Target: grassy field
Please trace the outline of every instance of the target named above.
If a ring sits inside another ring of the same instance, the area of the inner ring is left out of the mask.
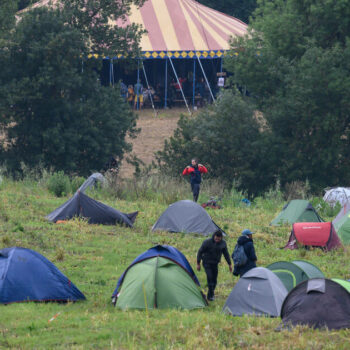
[[[349,349],[350,330],[334,331],[317,331],[301,327],[289,331],[275,332],[275,328],[279,325],[280,319],[246,317],[236,318],[222,314],[222,307],[237,279],[230,274],[225,263],[221,262],[216,301],[204,310],[187,311],[169,310],[129,311],[125,312],[115,309],[111,304],[111,297],[120,275],[135,257],[155,244],[170,244],[182,251],[194,268],[197,250],[204,238],[190,235],[161,233],[153,234],[149,229],[167,206],[165,199],[145,199],[121,200],[103,190],[91,193],[94,198],[125,212],[140,211],[134,229],[115,226],[89,225],[81,220],[73,220],[66,224],[50,224],[44,217],[69,197],[57,198],[48,192],[43,183],[31,181],[14,182],[5,179],[0,186],[0,247],[21,246],[36,250],[55,263],[58,268],[71,279],[86,296],[88,301],[65,305],[52,303],[23,303],[1,306],[0,331],[0,348],[35,349],[67,348],[74,349],[243,349]],[[279,260],[305,259],[319,266],[327,277],[350,278],[350,254],[348,250],[325,253],[320,250],[285,251],[280,249],[287,241],[291,228],[270,228],[269,223],[282,208],[283,203],[279,196],[271,194],[266,198],[257,198],[249,208],[240,205],[236,195],[227,195],[224,201],[224,210],[208,210],[215,222],[229,233],[227,240],[230,251],[234,248],[235,242],[242,229],[249,228],[257,233],[254,237],[259,267]],[[203,271],[197,274],[204,290],[206,286],[205,275]],[[54,321],[48,322],[56,313],[60,313]],[[204,200],[209,197],[204,193],[200,199]]]

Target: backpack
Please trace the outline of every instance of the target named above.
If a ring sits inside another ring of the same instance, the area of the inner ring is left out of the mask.
[[[242,266],[246,264],[248,260],[248,258],[245,252],[244,247],[243,245],[236,244],[236,245],[232,254],[232,258],[234,263],[234,266]]]

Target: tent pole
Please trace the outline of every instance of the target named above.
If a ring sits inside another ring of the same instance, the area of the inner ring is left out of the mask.
[[[84,61],[82,58],[82,69],[81,71],[83,74],[84,70]]]
[[[221,57],[220,71],[221,74],[223,71],[223,58]]]
[[[142,66],[144,75],[146,82],[148,90],[148,92],[151,102],[154,113],[154,116],[157,117],[157,112],[154,105],[152,95],[150,91],[150,87],[146,73],[146,71],[143,63],[142,61]]]
[[[195,91],[196,75],[196,61],[194,58],[193,63],[194,61],[193,70],[193,110],[195,106]]]
[[[140,59],[138,59],[138,63],[137,76],[137,84],[141,83],[140,82]],[[135,97],[137,102],[137,110],[139,110],[139,98],[137,94],[137,90],[135,93]],[[138,84],[137,87],[139,86]]]
[[[202,71],[203,75],[205,79],[211,95],[212,101],[213,99],[214,104],[216,104],[216,102],[210,86],[206,75],[200,60],[198,55],[197,57],[198,61]]]
[[[189,113],[191,116],[191,112],[190,110],[186,99],[181,85],[179,81],[178,76],[177,74],[171,58],[172,57],[168,56],[173,70],[177,81],[177,83],[180,88],[181,93],[186,106]]]
[[[164,108],[167,108],[167,97],[168,93],[167,89],[168,85],[168,61],[166,57],[165,62],[165,95],[164,104]]]
[[[111,60],[111,66],[112,80],[112,85],[114,88],[114,68],[113,57]]]
[[[112,80],[111,69],[112,69],[111,66],[111,61],[109,61],[109,82],[111,87]]]

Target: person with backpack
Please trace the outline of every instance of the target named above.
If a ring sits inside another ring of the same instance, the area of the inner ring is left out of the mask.
[[[198,251],[197,256],[197,270],[200,271],[201,267],[201,261],[203,261],[203,266],[205,270],[207,278],[208,290],[207,298],[209,301],[213,301],[215,296],[214,292],[217,284],[218,269],[218,265],[220,262],[222,254],[223,254],[229,266],[229,269],[232,274],[232,266],[230,257],[228,252],[226,243],[223,239],[223,235],[220,229],[213,234],[211,238],[205,240]]]
[[[193,201],[197,203],[199,195],[200,190],[200,186],[202,178],[201,179],[201,174],[206,173],[208,172],[206,168],[206,167],[201,164],[198,164],[198,160],[195,158],[191,160],[191,165],[187,166],[184,170],[182,174],[183,176],[188,175],[190,175],[191,191],[192,189],[193,197]]]
[[[232,254],[232,258],[234,263],[234,268],[233,275],[242,277],[245,273],[251,269],[256,267],[257,256],[256,255],[252,237],[253,233],[248,228],[242,231],[242,235],[238,238],[237,243]]]

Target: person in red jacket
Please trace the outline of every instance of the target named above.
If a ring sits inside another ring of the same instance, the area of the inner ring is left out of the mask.
[[[199,196],[201,180],[201,174],[204,174],[208,172],[206,168],[206,167],[201,164],[198,164],[198,160],[194,158],[191,162],[191,165],[187,166],[184,170],[182,174],[183,175],[190,175],[190,179],[191,187],[193,195],[193,202],[197,202]]]

